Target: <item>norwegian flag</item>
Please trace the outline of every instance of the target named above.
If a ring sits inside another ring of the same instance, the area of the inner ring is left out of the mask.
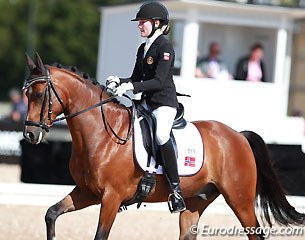
[[[170,57],[170,53],[166,52],[164,52],[163,60],[168,61],[169,61]]]
[[[195,167],[195,162],[196,158],[195,157],[185,156],[185,159],[184,166]]]

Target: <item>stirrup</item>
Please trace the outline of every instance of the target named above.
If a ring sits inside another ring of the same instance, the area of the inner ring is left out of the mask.
[[[169,209],[171,213],[176,213],[181,212],[185,210],[186,210],[186,208],[184,200],[180,193],[179,193],[175,191],[171,193],[170,193],[168,197],[168,203]],[[173,203],[173,202],[174,199],[178,201]]]

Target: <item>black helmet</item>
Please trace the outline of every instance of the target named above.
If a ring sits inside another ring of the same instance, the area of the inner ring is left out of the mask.
[[[147,2],[149,3],[144,3],[139,9],[136,15],[136,18],[131,20],[132,21],[138,21],[144,19],[160,20],[162,25],[164,25],[168,24],[169,20],[169,15],[168,11],[164,5],[158,2]]]

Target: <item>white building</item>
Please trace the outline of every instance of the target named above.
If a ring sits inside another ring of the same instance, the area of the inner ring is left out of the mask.
[[[302,145],[304,137],[304,122],[303,118],[288,117],[287,113],[290,75],[292,39],[295,19],[305,18],[305,10],[279,7],[251,5],[205,0],[177,0],[163,2],[169,10],[172,28],[170,38],[174,43],[176,54],[176,59],[181,60],[181,74],[175,77],[175,82],[178,92],[190,94],[191,98],[180,97],[179,99],[185,106],[187,120],[215,120],[220,121],[239,131],[244,130],[253,130],[262,136],[267,143]],[[100,82],[104,83],[107,76],[112,75],[123,77],[130,76],[134,65],[137,48],[144,41],[139,35],[137,23],[130,21],[135,15],[141,3],[101,8],[101,22],[97,77]],[[242,81],[195,78],[196,59],[198,50],[203,54],[207,53],[208,44],[216,40],[222,47],[222,53],[221,57],[227,65],[230,72],[233,73],[237,59],[248,53],[249,46],[255,42],[261,42],[264,46],[268,83],[254,83]]]

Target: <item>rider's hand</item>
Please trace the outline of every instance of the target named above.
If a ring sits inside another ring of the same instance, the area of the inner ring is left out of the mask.
[[[133,90],[134,88],[133,84],[130,82],[126,82],[128,83],[123,83],[117,87],[114,91],[114,93],[118,95],[119,96],[121,96],[129,90]]]
[[[116,87],[120,84],[120,79],[116,76],[109,76],[106,80],[106,87],[112,90],[113,91],[114,91]]]

